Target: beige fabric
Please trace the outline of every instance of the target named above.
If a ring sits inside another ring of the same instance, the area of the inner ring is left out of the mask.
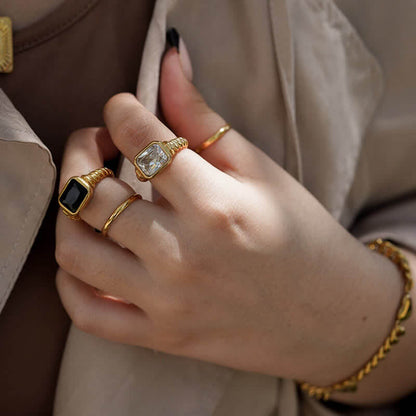
[[[157,2],[144,53],[138,86],[138,97],[151,111],[156,112],[159,65],[164,48],[165,28],[172,25],[178,28],[185,40],[192,59],[196,83],[210,104],[240,131],[295,176],[305,184],[336,218],[340,218],[354,179],[365,132],[381,96],[382,81],[380,68],[353,28],[332,2],[318,0],[290,1],[288,9],[283,1],[257,2],[255,8],[252,1],[239,2],[238,7],[232,2],[216,1],[194,3],[186,0]],[[127,346],[114,345],[73,330],[69,338],[73,344],[84,347],[76,352],[69,346],[66,351],[57,396],[55,414],[65,416],[77,413],[111,415],[118,409],[125,409],[125,414],[174,415],[295,415],[299,413],[311,415],[333,415],[337,413],[315,401],[299,395],[292,381],[247,373]],[[113,385],[123,385],[116,389],[116,400],[104,400],[102,391],[112,391],[96,381],[96,374],[110,374]],[[139,188],[131,165],[125,161],[120,175]],[[345,225],[353,220],[361,206],[357,204],[342,217]],[[74,370],[80,351],[91,352],[82,367]],[[105,364],[96,358],[98,345],[106,350],[108,359]],[[151,381],[138,370],[148,371],[153,368]],[[90,397],[100,397],[97,404],[91,404]],[[157,399],[153,398],[155,383],[157,387]],[[416,188],[415,180],[407,190]],[[195,389],[194,375],[200,388]],[[146,385],[152,393],[145,394]],[[103,407],[103,401],[112,405]]]
[[[3,308],[23,265],[44,216],[52,194],[56,175],[50,152],[35,134],[1,89],[0,90],[0,153],[1,157],[0,196],[0,313]]]
[[[146,43],[138,83],[138,98],[152,111],[156,112],[159,65],[164,48],[165,28],[171,25],[177,27],[187,43],[194,68],[195,82],[213,108],[219,112],[237,129],[300,180],[342,224],[364,240],[373,234],[388,236],[416,250],[416,211],[413,207],[416,187],[415,150],[416,117],[415,100],[401,101],[401,94],[390,94],[389,82],[398,82],[399,73],[382,66],[387,87],[382,97],[383,82],[380,67],[353,27],[331,0],[285,0],[253,1],[214,0],[207,2],[188,0],[157,0]],[[90,415],[147,415],[151,416],[174,415],[243,415],[258,416],[275,415],[294,416],[298,414],[328,416],[345,413],[331,409],[299,393],[292,381],[234,370],[210,364],[101,340],[72,328],[68,339],[56,395],[55,416]],[[410,0],[404,0],[396,11],[398,23],[401,15],[415,15],[416,4]],[[383,59],[405,66],[415,53],[409,48],[409,57],[384,54]],[[136,186],[131,165],[124,160],[119,174]],[[20,267],[31,244],[31,237],[28,232],[21,256],[13,261],[14,268]],[[29,205],[41,215],[47,201],[39,196]],[[10,224],[18,224],[24,216],[24,209],[11,213]],[[16,195],[23,195],[28,183],[17,182]],[[391,0],[378,1],[378,9],[390,10]],[[390,411],[387,407],[383,410],[360,412],[354,414],[382,414]],[[347,10],[352,17],[360,4],[358,0]],[[46,162],[35,160],[32,165],[36,172]],[[415,90],[415,80],[406,78],[407,88]],[[19,176],[18,163],[7,170]],[[381,17],[378,25],[371,29],[375,33],[383,28]],[[31,136],[26,132],[15,139],[22,141]],[[416,36],[416,29],[410,23],[405,30],[412,31]],[[397,113],[379,110],[398,107]],[[8,296],[1,283],[0,296]],[[1,198],[0,203],[6,207],[9,202]],[[356,223],[357,215],[362,212],[364,216]],[[50,181],[45,196],[53,187]],[[1,244],[7,239],[2,231]],[[47,179],[53,181],[52,170]],[[24,200],[21,206],[30,207]],[[369,207],[375,212],[365,213]]]
[[[153,9],[153,0],[123,0],[123,8],[118,0],[67,0],[49,15],[24,29],[13,33],[14,55],[14,71],[9,74],[0,74],[0,87],[51,153],[59,173],[65,143],[71,132],[81,127],[103,125],[102,110],[105,103],[112,95],[122,91],[135,93],[142,52]],[[0,414],[10,416],[51,415],[60,364],[70,325],[70,321],[64,310],[55,287],[55,277],[57,266],[55,259],[55,223],[58,210],[56,185],[52,199],[17,281],[0,315]],[[35,185],[44,163],[34,163],[36,153],[24,155],[13,145],[20,159],[0,153],[11,165],[2,162],[1,172],[10,184],[19,173],[17,161],[34,175],[29,180],[22,178],[29,189]],[[16,186],[17,205],[25,209],[32,205],[18,202],[23,196],[32,197]],[[7,1],[0,0],[0,12],[8,12]],[[30,245],[25,241],[18,245],[29,250]],[[20,224],[17,211],[11,215]],[[9,257],[9,253],[2,250],[1,256]],[[35,208],[40,201],[32,201]],[[29,3],[37,5],[39,0]],[[11,203],[6,209],[14,207]]]

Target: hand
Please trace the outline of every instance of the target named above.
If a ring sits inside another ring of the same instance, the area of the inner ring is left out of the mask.
[[[135,191],[120,179],[106,178],[96,186],[92,200],[81,212],[82,222],[71,221],[60,212],[57,223],[57,260],[60,266],[57,277],[57,286],[64,305],[76,325],[87,332],[118,342],[139,345],[174,354],[196,358],[240,369],[307,381],[325,385],[348,377],[367,360],[382,341],[388,330],[400,297],[400,278],[388,260],[364,247],[339,225],[311,194],[264,153],[232,129],[220,140],[199,155],[189,149],[179,151],[171,165],[153,179],[152,184],[163,197],[154,203],[142,200],[135,201],[111,226],[108,239],[94,232],[93,228],[100,229],[115,207]],[[187,137],[193,149],[226,122],[209,108],[183,72],[176,49],[167,52],[162,65],[160,100],[164,116],[172,131],[150,113],[130,94],[117,94],[104,107],[104,118],[107,128],[93,128],[76,131],[69,139],[62,168],[60,188],[70,176],[84,174],[103,165],[104,160],[114,157],[119,149],[130,161],[151,140],[168,140],[176,136]],[[97,295],[95,288],[127,300],[128,304]]]

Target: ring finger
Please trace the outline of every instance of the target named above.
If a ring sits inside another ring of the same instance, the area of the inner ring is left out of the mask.
[[[103,238],[82,221],[69,222],[61,212],[57,219],[56,238],[56,259],[62,269],[86,283],[111,295],[118,297],[135,304],[146,311],[148,303],[151,290],[151,278],[144,266],[134,254],[111,241]]]
[[[138,200],[133,203],[114,221],[109,229],[108,236],[145,260],[157,246],[162,252],[171,239],[176,226],[173,211],[145,200]],[[60,189],[70,177],[87,173],[92,170],[103,166],[104,160],[113,157],[117,151],[112,142],[107,130],[102,127],[78,130],[72,134],[68,141],[62,165]],[[135,192],[127,183],[115,178],[106,177],[96,185],[92,198],[87,205],[81,210],[80,215],[83,220],[96,229],[101,229],[116,207]]]

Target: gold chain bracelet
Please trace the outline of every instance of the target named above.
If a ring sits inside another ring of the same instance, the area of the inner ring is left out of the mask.
[[[400,337],[406,333],[401,321],[408,319],[411,313],[412,305],[410,294],[413,284],[410,268],[407,259],[399,249],[391,243],[382,239],[378,239],[366,245],[372,250],[376,251],[390,259],[398,268],[402,274],[405,281],[403,294],[394,325],[390,333],[387,337],[382,345],[366,364],[354,375],[342,381],[326,387],[321,387],[310,384],[306,382],[300,382],[301,389],[308,392],[309,396],[326,401],[329,400],[331,394],[336,391],[341,392],[353,392],[357,390],[357,384],[377,366],[380,360],[384,359],[386,355],[390,350],[392,346],[398,342]]]

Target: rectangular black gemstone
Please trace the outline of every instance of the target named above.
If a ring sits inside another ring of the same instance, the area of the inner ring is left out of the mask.
[[[88,189],[86,188],[75,179],[71,179],[67,185],[59,200],[61,204],[67,208],[71,213],[76,213],[80,206],[84,200],[88,193]]]

